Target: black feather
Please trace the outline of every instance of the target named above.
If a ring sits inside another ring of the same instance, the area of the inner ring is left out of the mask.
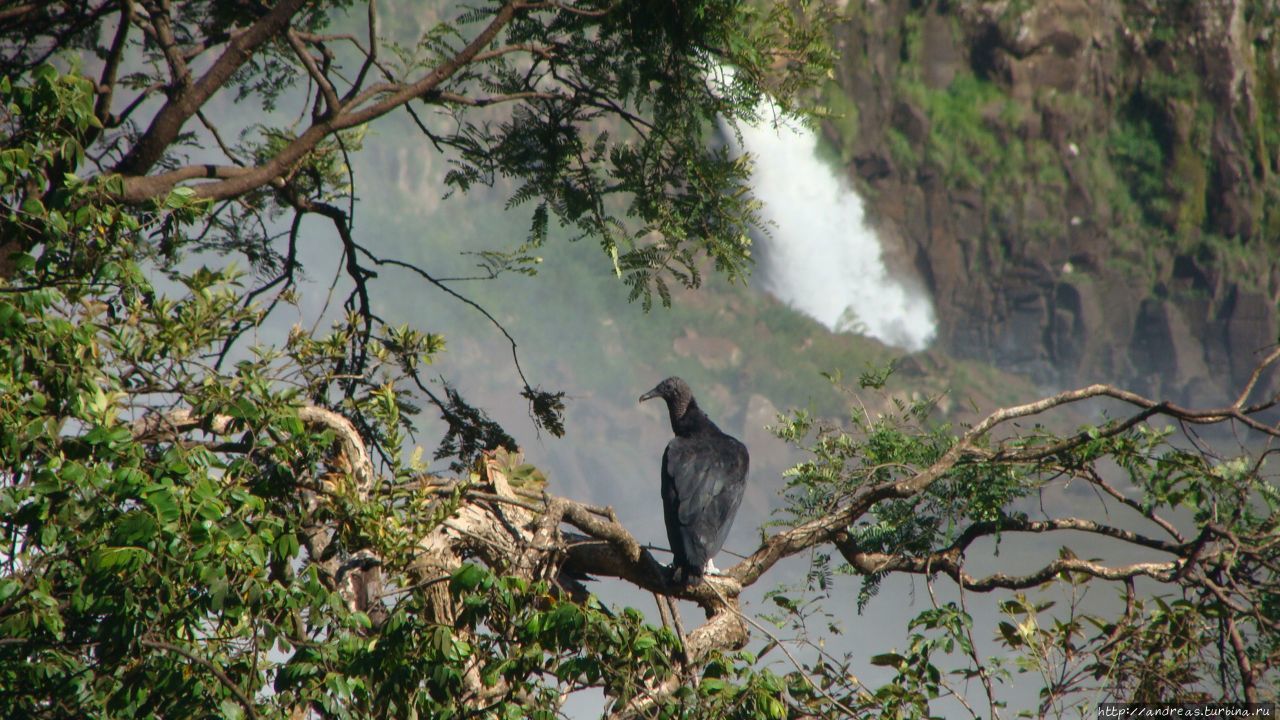
[[[700,580],[707,564],[722,547],[742,499],[749,465],[748,451],[740,441],[724,433],[699,408],[687,384],[679,378],[671,377],[641,397],[641,401],[660,396],[666,401],[675,438],[670,441],[664,453],[661,471],[662,482],[661,489],[667,533],[673,555],[673,581],[679,584],[690,584]]]

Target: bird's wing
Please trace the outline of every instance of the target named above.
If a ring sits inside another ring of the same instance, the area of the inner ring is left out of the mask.
[[[669,479],[675,514],[683,530],[688,555],[691,562],[704,561],[718,551],[726,538],[734,515],[742,499],[748,467],[748,456],[744,446],[732,437],[720,435],[711,437],[676,438],[668,446],[664,459],[664,473]]]

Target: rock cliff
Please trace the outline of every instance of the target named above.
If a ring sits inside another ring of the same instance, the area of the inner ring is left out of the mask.
[[[840,58],[834,83],[824,91],[824,132],[835,142],[856,184],[866,192],[876,224],[900,247],[899,261],[917,273],[933,293],[940,321],[939,346],[958,356],[991,362],[1053,385],[1116,380],[1150,393],[1190,402],[1216,403],[1246,381],[1259,356],[1276,343],[1280,276],[1280,3],[1275,0],[1011,0],[966,2],[883,0],[847,5],[848,20],[834,30]]]

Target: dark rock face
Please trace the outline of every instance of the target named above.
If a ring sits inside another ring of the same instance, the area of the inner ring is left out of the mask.
[[[1214,382],[1205,362],[1199,338],[1194,334],[1179,308],[1170,302],[1149,298],[1142,302],[1133,334],[1130,355],[1136,366],[1144,370],[1140,391],[1157,396],[1169,395],[1169,390],[1178,390],[1188,387],[1193,383]]]
[[[1231,375],[1238,386],[1245,383],[1262,357],[1276,342],[1276,302],[1262,293],[1240,290],[1238,286],[1233,286],[1228,305],[1224,312],[1225,344],[1228,351]]]
[[[838,138],[855,181],[871,191],[870,211],[934,295],[942,349],[1028,374],[1040,382],[1065,385],[1102,381],[1123,383],[1172,400],[1219,404],[1232,400],[1266,352],[1277,342],[1280,289],[1280,32],[1280,3],[1218,0],[1171,4],[1094,0],[1046,0],[1034,3],[885,1],[852,7],[853,19],[836,29],[839,83],[858,108],[857,136]],[[1271,373],[1258,391],[1280,388],[1280,373]]]

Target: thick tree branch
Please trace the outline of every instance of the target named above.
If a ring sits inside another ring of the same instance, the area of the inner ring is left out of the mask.
[[[280,0],[277,4],[244,32],[236,35],[229,41],[226,48],[205,74],[186,90],[176,93],[156,114],[147,130],[115,169],[117,173],[129,177],[143,175],[158,162],[180,134],[183,126],[208,100],[214,93],[223,88],[237,70],[252,57],[259,47],[283,31],[297,12],[306,4],[306,0]],[[126,185],[126,198],[139,200],[158,196],[160,192],[153,192],[145,198],[135,198]]]
[[[43,8],[44,3],[35,3],[33,2],[14,5],[4,8],[0,8],[0,22],[11,22],[20,19],[25,15],[29,15],[35,13]]]
[[[331,430],[337,435],[343,454],[357,484],[357,488],[361,498],[367,497],[373,486],[375,479],[373,465],[365,444],[351,421],[338,413],[315,405],[302,405],[297,410],[299,419],[306,423],[323,426]]]
[[[224,435],[229,433],[233,420],[230,416],[216,415],[210,418],[200,418],[186,408],[165,412],[151,412],[130,424],[130,430],[135,440],[144,443],[170,440],[187,431],[201,429],[216,435]]]
[[[595,508],[564,498],[544,495],[539,513],[531,513],[524,502],[517,502],[503,475],[492,462],[486,462],[485,480],[493,489],[492,495],[482,488],[465,488],[466,503],[448,522],[420,543],[425,555],[438,558],[445,547],[455,547],[458,561],[463,553],[478,555],[495,568],[510,566],[519,557],[518,567],[529,569],[560,562],[575,574],[615,577],[649,591],[694,601],[706,610],[709,620],[684,638],[687,660],[695,664],[712,651],[742,647],[748,636],[737,605],[742,586],[728,577],[707,576],[704,582],[686,588],[669,586],[663,568],[610,513],[603,517]],[[586,534],[577,535],[550,530],[563,522]],[[445,482],[434,489],[439,492],[452,492],[453,485]]]
[[[268,161],[225,179],[195,186],[197,196],[217,200],[234,197],[284,177],[295,164],[333,133],[366,123],[436,89],[474,59],[514,17],[516,4],[508,3],[498,10],[491,22],[456,55],[413,83],[379,85],[365,91],[344,105],[341,112],[313,124]],[[157,115],[148,131],[116,170],[125,177],[123,199],[131,203],[144,203],[167,193],[178,183],[192,178],[190,168],[151,176],[140,175],[155,163],[186,120],[208,99],[206,83],[233,53],[246,52],[267,39],[259,35],[271,28],[277,34],[287,25],[288,17],[281,19],[279,27],[266,23],[284,8],[296,5],[302,0],[285,0],[247,32],[232,40],[228,49],[209,72],[188,92],[183,94],[181,104],[171,101]],[[167,141],[156,150],[151,147],[162,140]],[[240,65],[226,64],[232,70]]]
[[[474,59],[475,62],[483,62],[514,53],[522,52],[545,58],[553,57],[555,53],[552,47],[525,43],[520,43],[496,48],[477,54]]]
[[[253,172],[255,168],[235,165],[198,164],[185,166],[154,176],[148,176],[144,179],[158,181],[168,189],[186,180],[199,179],[227,179],[238,178]]]

